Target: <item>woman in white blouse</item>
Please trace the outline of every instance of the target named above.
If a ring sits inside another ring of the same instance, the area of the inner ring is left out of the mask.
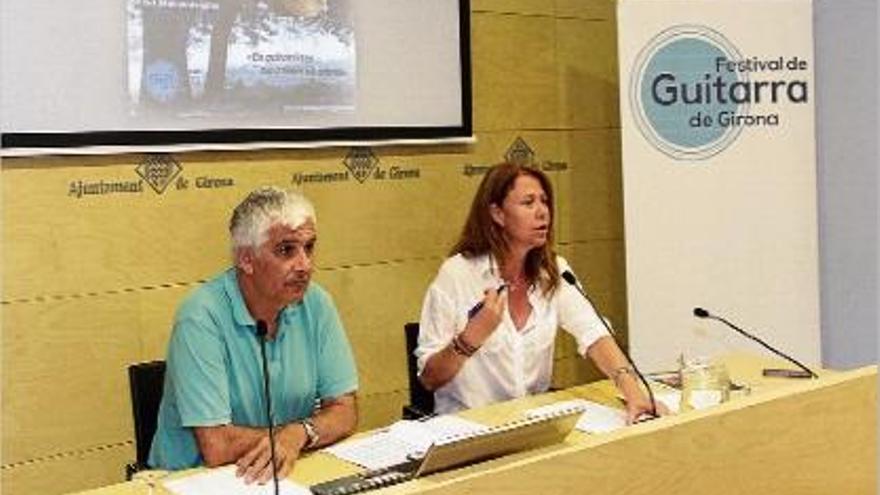
[[[555,336],[560,326],[577,339],[579,354],[590,358],[616,385],[626,400],[628,422],[654,410],[643,393],[633,369],[593,309],[572,285],[560,279],[560,274],[570,269],[566,261],[555,254],[553,247],[553,192],[547,176],[538,169],[510,164],[501,164],[490,169],[484,177],[475,196],[461,236],[426,294],[420,322],[419,343],[416,352],[421,382],[435,394],[435,413],[446,413],[547,391],[550,385]]]

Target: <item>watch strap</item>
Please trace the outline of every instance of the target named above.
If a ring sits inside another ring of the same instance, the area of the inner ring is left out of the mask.
[[[316,427],[312,419],[310,418],[306,418],[300,421],[300,422],[305,432],[307,439],[304,449],[310,449],[314,447],[318,444],[320,440],[320,436]]]

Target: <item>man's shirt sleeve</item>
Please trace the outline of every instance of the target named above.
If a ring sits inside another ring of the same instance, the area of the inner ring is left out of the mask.
[[[167,373],[170,374],[171,391],[175,397],[183,427],[214,426],[232,423],[227,372],[224,360],[223,344],[218,329],[210,327],[194,319],[186,318],[176,322],[169,348]]]
[[[317,360],[317,392],[320,399],[334,398],[357,390],[358,386],[357,370],[351,348],[337,310],[330,295],[321,290],[321,313],[318,323],[319,352]]]

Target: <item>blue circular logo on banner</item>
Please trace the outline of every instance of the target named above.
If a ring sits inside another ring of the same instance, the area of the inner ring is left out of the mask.
[[[655,36],[638,56],[631,76],[630,101],[640,131],[653,146],[670,157],[680,160],[700,160],[715,155],[731,144],[740,133],[742,127],[718,125],[717,115],[747,114],[748,104],[733,101],[728,90],[734,82],[744,80],[744,74],[726,70],[719,70],[719,61],[740,60],[739,52],[722,35],[707,27],[689,25],[672,27]]]

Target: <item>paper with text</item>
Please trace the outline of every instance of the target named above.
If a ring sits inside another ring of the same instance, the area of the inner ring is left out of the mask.
[[[608,432],[626,426],[626,418],[625,411],[582,399],[563,401],[525,411],[525,415],[530,418],[540,417],[578,406],[584,410],[575,427],[576,429],[589,433],[599,433]]]
[[[163,482],[163,486],[170,492],[179,495],[274,495],[274,486],[271,480],[264,485],[254,484],[246,485],[242,478],[237,477],[235,473],[235,466],[225,466],[178,479],[171,480]],[[308,488],[288,480],[289,479],[279,480],[279,495],[310,495],[311,493]]]
[[[405,462],[414,457],[421,457],[435,441],[442,439],[476,434],[486,429],[485,425],[450,415],[444,415],[421,421],[399,421],[386,428],[366,436],[328,447],[324,451],[342,459],[370,469],[377,469]]]

